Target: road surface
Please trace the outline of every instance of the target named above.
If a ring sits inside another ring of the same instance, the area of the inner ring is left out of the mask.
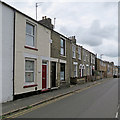
[[[117,110],[118,104],[118,80],[117,78],[115,79],[110,79],[100,84],[93,86],[89,88],[75,93],[62,98],[58,100],[55,100],[49,103],[45,104],[41,106],[41,105],[34,109],[28,112],[24,112],[21,114],[15,115],[16,118],[115,118]]]

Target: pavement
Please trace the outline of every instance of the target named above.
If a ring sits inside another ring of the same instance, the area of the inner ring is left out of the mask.
[[[69,87],[64,88],[60,88],[56,90],[51,91],[44,93],[36,95],[35,95],[28,97],[20,99],[14,101],[8,102],[2,104],[2,115],[5,116],[3,115],[8,115],[12,113],[18,112],[18,111],[22,110],[38,105],[48,101],[52,100],[56,98],[58,98],[65,95],[81,89],[84,89],[85,88],[93,85],[106,80],[107,79],[101,79],[103,80],[98,80],[94,82],[90,82],[82,84],[73,85]]]

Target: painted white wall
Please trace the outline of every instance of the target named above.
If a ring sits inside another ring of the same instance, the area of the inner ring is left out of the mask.
[[[15,27],[15,62],[15,66],[14,83],[14,94],[17,95],[29,92],[35,91],[35,87],[31,87],[25,88],[23,87],[29,84],[27,83],[25,81],[25,60],[26,58],[30,59],[35,60],[35,79],[33,84],[37,84],[37,90],[42,90],[42,60],[47,60],[48,64],[48,76],[47,87],[50,88],[50,44],[51,34],[50,30],[37,23],[33,20],[26,16],[18,12],[16,12]],[[25,48],[24,46],[26,45],[26,22],[29,22],[35,26],[35,40],[36,46],[34,47],[38,49],[38,51]],[[28,83],[30,84],[32,83]]]
[[[12,100],[13,98],[13,33],[14,17],[14,13],[12,9],[8,7],[3,4],[2,5],[2,102],[6,102]]]
[[[2,102],[2,27],[0,27],[0,103]],[[2,5],[0,1],[0,26],[2,26]],[[2,114],[2,104],[0,104],[0,113],[0,117]]]

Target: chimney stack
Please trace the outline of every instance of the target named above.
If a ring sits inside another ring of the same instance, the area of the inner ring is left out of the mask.
[[[69,39],[73,41],[71,42],[76,44],[76,40],[75,36],[70,36]]]
[[[38,22],[51,29],[53,29],[53,25],[50,18],[47,18],[47,16],[43,16],[42,19],[43,20],[38,21]]]

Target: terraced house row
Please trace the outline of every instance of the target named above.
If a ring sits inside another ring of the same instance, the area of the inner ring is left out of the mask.
[[[1,28],[2,38],[2,65],[3,63],[2,72],[2,94],[0,97],[2,98],[0,102],[6,102],[24,96],[37,92],[39,93],[52,89],[56,89],[64,86],[68,87],[72,84],[77,84],[95,80],[106,77],[113,77],[113,74],[118,75],[117,67],[112,63],[98,59],[96,54],[93,53],[84,48],[84,47],[77,44],[75,36],[67,37],[57,32],[53,28],[55,27],[51,23],[51,19],[46,17],[46,16],[41,19],[43,20],[37,21],[28,16],[5,3],[0,1],[0,22],[2,26]]]

